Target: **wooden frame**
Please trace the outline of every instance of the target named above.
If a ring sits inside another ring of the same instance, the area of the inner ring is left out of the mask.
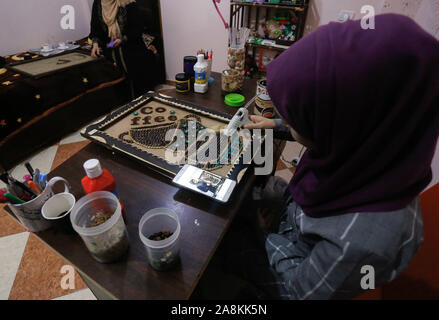
[[[154,92],[150,92],[142,96],[125,105],[86,128],[81,133],[81,135],[110,149],[116,151],[140,162],[146,165],[152,169],[172,179],[179,172],[183,165],[177,165],[169,163],[162,157],[149,150],[140,147],[134,143],[129,143],[123,138],[124,132],[120,134],[120,130],[115,134],[115,126],[120,125],[121,121],[129,122],[126,119],[147,107],[151,108],[151,103],[157,102],[183,112],[197,115],[202,118],[218,122],[225,128],[232,117],[229,115],[166,96]],[[249,164],[243,164],[243,151],[251,145],[248,143],[242,146],[241,152],[237,158],[238,162],[225,165],[223,171],[227,171],[226,175],[213,171],[212,172],[231,179],[239,181],[245,172]],[[151,124],[149,128],[155,128],[157,125]],[[131,129],[134,130],[143,129],[143,127]],[[164,122],[163,126],[168,125]],[[159,149],[164,149],[167,147],[163,147]],[[152,149],[154,147],[147,147]]]

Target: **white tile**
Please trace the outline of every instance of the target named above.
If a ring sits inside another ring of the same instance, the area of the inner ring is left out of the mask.
[[[280,170],[276,171],[275,176],[278,176],[282,178],[288,182],[290,181],[293,175],[293,173],[288,169],[282,169],[284,170]]]
[[[24,165],[25,161],[29,161],[31,165],[34,169],[38,168],[42,173],[49,173],[51,168],[58,148],[58,144],[53,146],[52,146],[43,150],[37,154],[30,158],[24,161],[20,164],[16,166],[13,170],[9,172],[15,179],[21,181],[24,175],[29,174],[27,170]]]
[[[20,233],[0,238],[0,300],[7,300],[13,285],[22,257],[29,235],[30,234],[27,232]]]
[[[46,173],[50,172],[51,167],[58,148],[58,144],[42,150],[33,156],[25,160],[21,163],[16,166],[11,170],[7,171],[16,179],[22,181],[23,176],[29,174],[27,170],[24,165],[25,162],[29,161],[34,169],[38,168],[42,172]],[[0,188],[4,188],[7,186],[0,180]]]
[[[306,150],[302,145],[296,142],[288,141],[287,141],[286,145],[282,154],[281,159],[285,162],[290,166],[291,161],[296,157],[302,156],[303,154]]]
[[[62,139],[59,144],[61,145],[66,144],[72,143],[79,142],[87,140],[87,139],[81,136],[80,131],[78,131]]]
[[[85,290],[80,290],[70,294],[55,298],[55,299],[52,300],[97,300],[95,296],[93,294],[90,289],[83,289]]]

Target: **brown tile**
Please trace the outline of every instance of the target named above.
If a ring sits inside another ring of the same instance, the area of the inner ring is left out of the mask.
[[[60,271],[62,266],[68,264],[65,260],[60,257],[47,246],[40,241],[35,235],[31,234],[28,241],[10,294],[9,300],[44,300],[51,299],[78,291],[87,287],[75,270],[75,289],[71,290],[69,289],[65,290],[61,288],[61,280],[64,275]]]
[[[16,220],[9,215],[5,210],[4,208],[7,204],[0,204],[0,237],[2,237],[18,233],[24,232],[26,231],[24,227]]]
[[[283,169],[287,169],[287,167],[283,161],[281,160],[279,160],[277,164],[276,171],[283,170]]]
[[[294,174],[296,170],[296,167],[292,166],[292,167],[288,169]]]
[[[51,170],[53,170],[58,166],[71,157],[80,150],[90,143],[90,141],[80,141],[82,142],[77,142],[73,143],[65,144],[59,146],[53,162]]]

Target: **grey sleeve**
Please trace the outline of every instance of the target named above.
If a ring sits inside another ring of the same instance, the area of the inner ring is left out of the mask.
[[[290,131],[288,127],[287,127],[282,123],[282,119],[273,119],[276,125],[276,126],[273,131],[274,135],[274,138],[277,139],[284,140],[295,141],[295,140],[292,136]]]

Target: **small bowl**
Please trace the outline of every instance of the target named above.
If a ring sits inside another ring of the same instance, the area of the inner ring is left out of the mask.
[[[71,224],[69,215],[73,208],[76,202],[75,198],[72,194],[67,192],[65,192],[56,194],[47,200],[44,204],[41,210],[41,213],[44,219],[54,222],[53,223],[54,228],[60,232],[69,234],[74,233],[73,228]]]
[[[65,192],[56,194],[47,200],[44,204],[41,210],[42,215],[45,219],[50,220],[60,220],[67,216],[70,213],[74,206],[76,201],[74,196],[70,193]]]

